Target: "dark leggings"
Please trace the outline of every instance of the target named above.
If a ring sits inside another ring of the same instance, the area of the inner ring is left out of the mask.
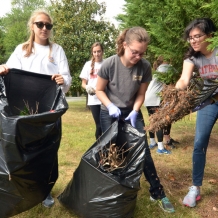
[[[96,139],[96,140],[101,136],[102,132],[100,122],[100,113],[101,105],[89,105],[90,109],[92,113],[92,115],[94,119],[96,127],[95,135]]]
[[[167,126],[162,129],[158,130],[156,133],[158,141],[159,142],[163,142],[163,136],[166,135],[170,135],[171,125],[171,124]],[[156,112],[156,110],[160,107],[158,106],[148,106],[147,109],[149,116],[150,116]],[[155,134],[153,132],[149,132],[149,137],[151,138],[155,138]]]

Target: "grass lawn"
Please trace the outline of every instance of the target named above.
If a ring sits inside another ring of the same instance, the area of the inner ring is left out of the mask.
[[[207,163],[205,171],[204,182],[201,191],[202,200],[198,204],[196,208],[187,208],[182,205],[182,199],[186,194],[191,183],[192,159],[192,154],[195,129],[195,124],[196,114],[192,114],[184,119],[173,124],[171,132],[171,137],[180,142],[176,149],[173,149],[171,155],[157,155],[155,149],[151,151],[152,155],[157,171],[166,194],[175,207],[176,211],[174,214],[165,213],[154,203],[150,202],[148,189],[150,188],[146,181],[143,174],[141,178],[141,190],[139,190],[138,195],[134,218],[163,218],[168,217],[183,218],[218,217],[218,212],[214,211],[213,207],[218,207],[218,170],[217,166],[218,146],[217,147],[218,137],[217,133],[218,127],[216,123],[213,129],[207,154]],[[61,144],[59,151],[59,177],[52,191],[53,196],[56,197],[63,191],[72,177],[73,173],[79,164],[81,157],[86,150],[94,143],[95,139],[94,135],[95,127],[93,119],[90,111],[86,109],[85,101],[80,101],[76,102],[70,102],[68,111],[62,116],[63,132]],[[45,208],[40,204],[33,208],[14,217],[19,218],[77,218],[77,216],[66,209],[55,198],[55,205],[49,209]],[[142,111],[145,119],[145,123],[148,123],[148,119],[147,112],[142,105]]]

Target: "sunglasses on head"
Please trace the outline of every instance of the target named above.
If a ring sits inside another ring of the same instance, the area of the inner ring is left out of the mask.
[[[51,30],[53,26],[53,24],[46,23],[40,22],[35,22],[32,24],[36,24],[36,25],[39,29],[43,29],[44,25],[45,26],[47,30]]]

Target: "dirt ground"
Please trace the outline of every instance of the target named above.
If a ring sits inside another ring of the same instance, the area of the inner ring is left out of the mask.
[[[177,148],[172,150],[172,154],[168,155],[167,159],[160,157],[156,152],[152,150],[152,156],[154,160],[158,174],[164,187],[166,193],[172,197],[177,196],[181,196],[175,202],[179,202],[180,206],[183,206],[182,201],[184,197],[188,192],[188,187],[192,186],[192,154],[194,137],[192,131],[186,131],[188,132],[179,135],[174,133],[172,138],[178,139],[180,143]],[[218,217],[218,162],[218,141],[217,128],[218,124],[215,124],[216,126],[211,135],[209,144],[207,152],[207,159],[203,184],[201,188],[201,200],[197,202],[197,207],[193,208],[186,208],[193,212],[193,209],[197,215],[203,218],[209,217],[214,218]]]

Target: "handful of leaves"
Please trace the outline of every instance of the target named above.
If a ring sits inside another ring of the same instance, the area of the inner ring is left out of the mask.
[[[213,94],[213,93],[218,87],[218,82],[211,80],[204,80],[199,77],[196,77],[191,80],[189,87],[185,90],[177,90],[174,85],[164,85],[163,90],[162,88],[161,95],[162,101],[158,110],[153,114],[149,118],[149,125],[144,129],[154,133],[158,130],[163,128],[168,125],[181,119],[185,116],[191,113],[194,108],[199,105]]]

